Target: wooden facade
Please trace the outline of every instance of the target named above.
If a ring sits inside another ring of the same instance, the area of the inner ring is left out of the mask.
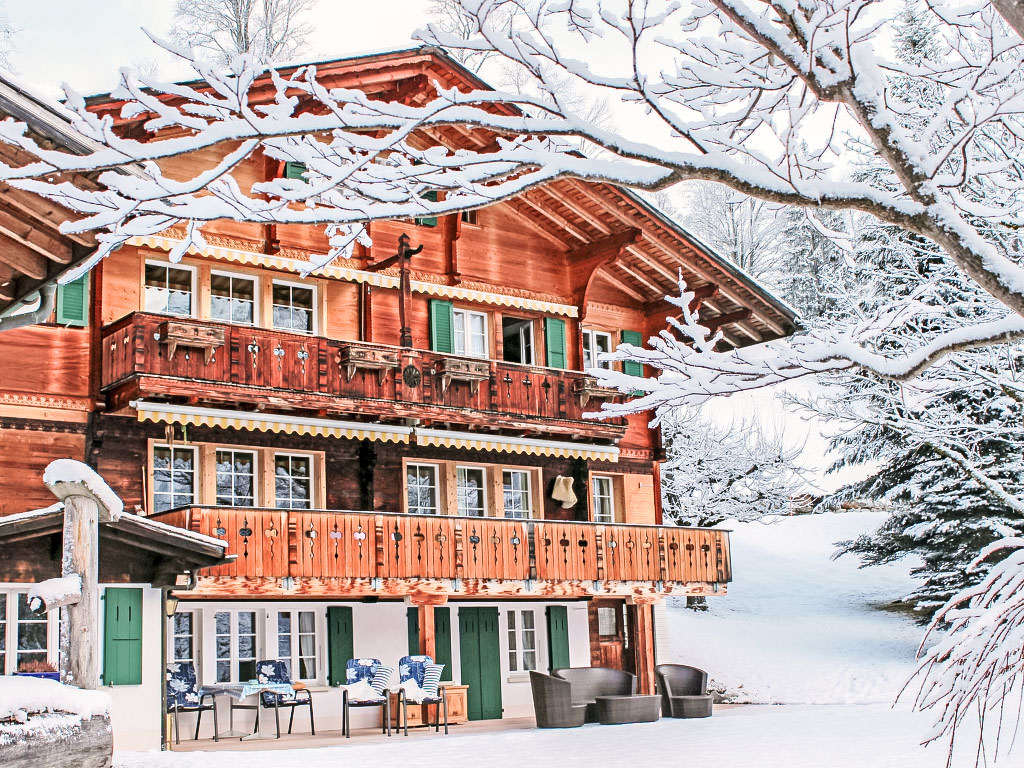
[[[723,594],[732,573],[726,532],[660,526],[660,437],[643,415],[601,420],[585,416],[619,394],[601,389],[584,371],[586,357],[662,330],[681,272],[710,324],[723,330],[726,345],[742,346],[793,332],[792,312],[634,195],[608,185],[563,180],[468,214],[369,224],[373,245],[307,276],[309,261],[328,247],[324,228],[213,222],[202,231],[208,245],[171,264],[168,254],[183,234],[173,229],[124,247],[90,272],[87,317],[81,328],[51,323],[2,334],[0,348],[1,515],[49,503],[37,497],[41,470],[52,458],[82,458],[97,469],[134,512],[227,541],[234,561],[205,572],[182,598],[191,600],[302,599],[406,600],[420,606],[470,599],[586,600],[623,609],[618,632],[633,639],[626,651],[594,639],[595,658],[636,669],[646,690],[653,685],[652,603],[669,594]],[[433,81],[464,89],[480,86],[475,77],[434,49],[319,64],[318,75],[327,87],[358,87],[375,96],[425,99]],[[403,233],[424,250],[413,257],[408,322],[412,344],[401,346],[397,271],[375,267],[394,254]],[[244,505],[221,501],[221,457],[238,453],[248,457],[251,487]],[[282,465],[298,457],[304,469],[301,503],[280,500]],[[425,473],[435,514],[413,514],[410,489],[414,473]],[[241,171],[252,182],[282,174],[281,164],[257,157]],[[113,115],[120,130],[137,135],[137,122],[121,120],[116,101],[97,99],[93,108]],[[472,472],[480,509],[462,515],[463,477]],[[213,149],[176,161],[192,171],[217,159]],[[445,129],[423,139],[456,146],[468,136]],[[421,647],[431,648],[432,618],[422,613]],[[566,506],[553,496],[556,487],[571,488],[578,501]]]

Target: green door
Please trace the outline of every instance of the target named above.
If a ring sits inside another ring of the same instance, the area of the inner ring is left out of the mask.
[[[502,715],[500,660],[498,620],[498,608],[459,607],[459,616],[461,683],[468,686],[467,697],[468,720],[499,719]]]
[[[138,588],[107,588],[104,593],[104,631],[103,682],[107,685],[139,685],[142,681],[142,590]]]
[[[566,606],[548,606],[546,612],[548,639],[549,672],[570,667],[567,610]]]
[[[330,685],[334,686],[346,684],[346,666],[349,659],[353,658],[353,639],[352,608],[348,606],[328,606],[327,611],[328,662],[328,680]]]

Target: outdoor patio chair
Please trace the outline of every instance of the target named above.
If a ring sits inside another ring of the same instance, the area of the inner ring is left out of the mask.
[[[214,741],[218,740],[218,731],[217,714],[215,697],[212,693],[201,694],[194,665],[190,662],[176,662],[168,665],[166,669],[166,704],[168,713],[173,713],[175,740],[175,744],[180,744],[178,714],[196,712],[197,716],[194,739],[198,739],[203,711],[212,710],[214,721]],[[205,703],[208,698],[210,703]]]
[[[288,727],[288,735],[292,732],[295,711],[297,707],[308,706],[309,712],[311,735],[315,735],[315,731],[312,699],[310,691],[304,687],[287,694],[280,694],[268,691],[264,691],[259,694],[260,699],[256,715],[255,731],[259,731],[259,720],[261,708],[274,708],[275,718],[276,736],[280,739],[280,727],[279,712],[282,707],[291,709]],[[257,680],[261,683],[271,683],[292,684],[285,662],[278,660],[265,660],[257,663]]]
[[[662,709],[664,714],[674,718],[691,718],[712,716],[713,698],[707,691],[708,676],[705,671],[691,666],[675,664],[663,664],[655,666],[655,672],[658,688],[662,696]]]
[[[347,686],[343,692],[343,729],[346,738],[351,738],[350,707],[381,707],[383,712],[382,731],[391,736],[391,723],[390,700],[387,688],[394,671],[392,667],[384,666],[379,659],[372,658],[348,659],[346,666],[346,684],[351,685],[360,681],[365,682],[373,689],[375,696],[367,698],[353,698]]]
[[[435,709],[434,729],[437,733],[440,728],[441,715],[443,710],[444,727],[445,735],[449,733],[447,696],[444,687],[438,685],[445,665],[436,663],[430,655],[410,655],[400,658],[399,665],[400,685],[411,679],[423,690],[425,696],[412,704],[434,705]],[[404,735],[408,736],[408,698],[405,688],[399,688],[399,703],[403,726]]]
[[[579,727],[584,724],[588,705],[572,702],[571,684],[565,680],[534,671],[530,671],[530,678],[537,728],[564,728]]]
[[[568,681],[571,686],[572,703],[586,705],[586,722],[598,722],[597,696],[629,696],[637,693],[637,676],[622,670],[598,667],[559,668],[552,673],[555,677]]]

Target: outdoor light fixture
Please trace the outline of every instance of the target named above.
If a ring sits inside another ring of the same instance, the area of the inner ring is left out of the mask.
[[[173,617],[177,610],[179,598],[169,595],[165,599],[165,613],[168,618]]]

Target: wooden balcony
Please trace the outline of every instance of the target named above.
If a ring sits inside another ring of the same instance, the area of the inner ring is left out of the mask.
[[[472,426],[484,425],[577,436],[583,439],[616,440],[624,434],[625,422],[584,420],[582,413],[598,409],[592,398],[586,408],[577,394],[587,377],[581,372],[472,359],[426,351],[347,341],[183,318],[173,319],[175,339],[167,339],[168,317],[135,312],[102,330],[102,388],[112,409],[124,407],[130,400],[148,395],[186,397],[215,404],[269,404],[274,407],[395,421],[407,418]],[[196,349],[179,340],[183,337],[215,341]]]
[[[361,512],[219,507],[188,507],[157,514],[160,521],[230,542],[228,552],[237,558],[231,563],[204,571],[197,593],[204,597],[294,593],[307,596],[399,596],[423,592],[462,594],[466,596],[565,596],[665,594],[709,594],[723,591],[731,576],[728,531],[710,529]]]

